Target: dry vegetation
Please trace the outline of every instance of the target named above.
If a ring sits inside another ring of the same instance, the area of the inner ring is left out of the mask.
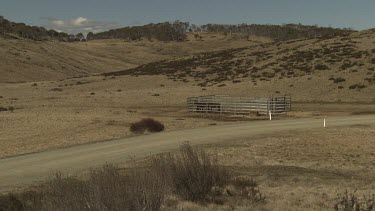
[[[11,40],[0,38],[0,73],[1,75],[0,82],[16,82],[35,81],[58,80],[69,78],[85,76],[113,71],[133,68],[144,63],[181,57],[201,52],[219,50],[244,46],[250,46],[256,44],[267,42],[269,40],[262,38],[254,38],[250,40],[226,38],[222,35],[206,33],[202,33],[203,40],[195,40],[192,34],[188,34],[188,41],[182,42],[167,42],[143,40],[130,42],[122,40],[102,40],[79,43],[68,43],[47,41],[41,42],[23,39]]]
[[[57,173],[47,184],[2,196],[0,200],[8,205],[27,207],[32,210],[88,210],[92,209],[109,210],[229,210],[354,210],[374,210],[373,192],[374,188],[374,146],[375,127],[371,125],[356,125],[351,127],[340,127],[299,131],[294,133],[285,132],[267,136],[260,136],[196,148],[184,145],[176,152],[158,155],[142,160],[130,162],[123,167],[107,165],[100,169],[94,169],[79,177],[64,177]]]
[[[247,200],[249,204],[260,204],[265,203],[265,199],[257,188],[257,183],[252,180],[239,177],[231,179],[228,171],[217,164],[217,160],[200,149],[194,149],[188,144],[183,144],[176,154],[167,154],[154,157],[144,166],[132,166],[131,168],[121,169],[113,165],[108,164],[101,168],[91,170],[85,179],[78,179],[74,177],[63,177],[60,172],[47,182],[39,186],[23,192],[0,195],[0,210],[94,210],[165,210],[172,209],[180,201],[189,201],[197,203],[233,203],[232,206],[236,206],[238,199]]]
[[[165,128],[165,126],[160,122],[151,118],[146,118],[131,124],[130,129],[130,131],[136,134],[142,134],[146,132],[154,133],[163,131]]]
[[[175,130],[259,119],[254,116],[205,116],[186,113],[186,98],[191,96],[215,94],[226,94],[238,96],[267,96],[289,94],[293,100],[293,111],[287,116],[279,118],[291,118],[338,115],[374,114],[375,72],[375,31],[364,31],[341,36],[279,42],[257,37],[251,38],[234,34],[230,36],[222,34],[202,33],[197,36],[189,33],[189,42],[175,42],[102,40],[85,43],[36,42],[28,40],[0,40],[0,158],[76,145],[132,136],[131,124],[148,117],[158,119],[164,125],[151,123],[157,130]],[[359,206],[373,206],[373,198],[367,194],[373,193],[375,179],[374,146],[375,128],[370,125],[357,125],[349,128],[333,128],[277,134],[265,137],[254,137],[248,140],[236,140],[218,145],[205,147],[208,154],[187,147],[183,148],[180,155],[165,155],[142,162],[134,168],[120,169],[111,165],[89,172],[85,178],[66,178],[58,174],[46,184],[29,192],[17,193],[0,198],[0,204],[11,204],[15,210],[26,206],[35,210],[56,210],[58,206],[63,210],[121,210],[125,208],[132,210],[159,210],[245,210],[251,209],[268,210],[355,210]],[[134,132],[145,132],[144,123],[136,124]]]
[[[266,96],[290,94],[294,102],[299,101],[303,104],[293,104],[293,112],[289,114],[294,117],[324,115],[328,112],[333,114],[374,113],[373,96],[375,89],[373,82],[374,68],[372,61],[373,41],[374,33],[369,31],[352,34],[348,37],[339,37],[327,39],[316,39],[264,44],[246,48],[234,49],[244,44],[255,45],[255,41],[246,41],[240,37],[208,34],[202,34],[204,41],[196,40],[178,43],[167,43],[143,41],[130,43],[116,40],[81,43],[45,43],[20,40],[6,41],[0,39],[3,46],[0,50],[5,56],[0,58],[6,60],[0,64],[7,66],[0,71],[4,71],[0,80],[16,79],[29,80],[31,76],[40,79],[41,76],[50,79],[76,75],[75,69],[68,68],[64,70],[60,65],[92,65],[88,69],[95,72],[108,64],[123,68],[125,64],[114,62],[123,58],[137,65],[145,62],[144,57],[157,60],[174,55],[181,56],[210,49],[233,48],[229,50],[199,54],[190,58],[154,63],[127,71],[125,76],[96,76],[62,80],[19,83],[1,83],[0,88],[0,105],[1,109],[0,134],[0,157],[4,157],[87,143],[126,137],[131,135],[129,128],[133,122],[149,117],[160,120],[168,130],[206,126],[212,124],[226,124],[234,121],[257,119],[253,116],[219,118],[215,116],[208,118],[187,113],[185,107],[187,97],[213,94],[227,94],[237,96]],[[312,67],[311,73],[299,67],[305,63]],[[89,55],[96,55],[92,62],[82,62]],[[132,59],[123,56],[125,51],[134,52]],[[21,55],[29,53],[36,56],[30,60]],[[324,62],[330,57],[337,57],[335,63]],[[292,76],[287,73],[288,68],[296,72]],[[51,77],[50,67],[56,68]],[[58,45],[66,50],[60,51]],[[14,67],[18,65],[25,65],[25,67]],[[319,105],[323,102],[331,104]],[[16,51],[21,51],[19,56]],[[287,64],[293,63],[294,67]],[[251,60],[255,62],[246,63]]]
[[[2,145],[0,149],[0,157],[4,157],[39,151],[131,136],[130,126],[141,119],[150,117],[158,120],[164,124],[167,131],[188,128],[207,126],[213,124],[222,125],[237,121],[245,121],[263,118],[252,116],[206,116],[190,114],[186,110],[186,98],[190,96],[213,94],[230,94],[240,96],[261,96],[269,95],[276,90],[261,85],[257,88],[245,85],[228,85],[226,90],[222,92],[214,87],[208,87],[204,90],[198,86],[188,86],[184,83],[171,81],[161,76],[152,76],[130,77],[125,76],[113,78],[93,77],[67,80],[56,82],[38,82],[36,87],[34,83],[8,84],[0,85],[0,92],[3,97],[0,101],[0,107],[8,108],[13,107],[13,112],[9,111],[0,112],[1,117],[0,126],[0,141]],[[331,114],[336,115],[349,115],[353,112],[371,113],[375,109],[373,104],[339,104],[335,103],[323,105],[314,102],[313,104],[293,104],[293,111],[289,116],[298,117],[302,116],[307,117]],[[294,90],[293,101],[299,96],[304,100],[304,90],[313,88],[307,84],[304,89]],[[365,97],[365,92],[356,93],[355,97]],[[58,87],[60,91],[49,91]],[[323,97],[315,95],[317,100]]]
[[[250,84],[256,87],[259,83],[269,84],[276,89],[284,89],[278,91],[290,93],[299,88],[302,83],[315,84],[319,82],[319,92],[325,91],[331,93],[337,98],[344,101],[353,101],[352,96],[344,97],[350,93],[365,92],[367,96],[374,91],[375,74],[374,69],[373,54],[375,47],[374,39],[375,35],[371,30],[342,36],[281,42],[274,42],[253,46],[199,54],[186,58],[168,61],[162,61],[146,64],[130,70],[103,74],[109,76],[129,75],[133,76],[148,75],[166,75],[169,79],[197,85],[203,87],[222,87],[231,84]],[[355,101],[374,101],[363,96],[362,100],[356,97]],[[284,86],[289,85],[289,89]]]
[[[335,205],[343,201],[348,204],[351,200],[343,200],[345,191],[349,191],[348,198],[354,191],[359,203],[364,204],[364,197],[371,200],[374,193],[375,170],[374,165],[374,145],[375,129],[374,125],[356,125],[349,127],[338,127],[332,128],[280,133],[274,135],[253,137],[246,140],[238,140],[231,143],[224,143],[220,145],[208,146],[206,149],[213,153],[217,153],[221,165],[229,167],[235,173],[255,179],[260,184],[259,189],[266,195],[269,202],[265,207],[266,210],[333,210]]]

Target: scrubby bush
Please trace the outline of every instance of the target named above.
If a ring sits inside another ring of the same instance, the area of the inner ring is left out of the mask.
[[[336,78],[332,81],[335,83],[339,83],[347,81],[346,80],[346,79],[339,77],[340,78]]]
[[[185,142],[176,153],[165,154],[154,157],[143,165],[134,165],[128,168],[121,169],[114,165],[107,164],[100,168],[90,170],[83,180],[72,177],[65,177],[59,172],[45,183],[35,187],[30,191],[14,194],[0,195],[0,210],[78,210],[139,210],[152,211],[160,210],[162,206],[169,206],[166,200],[169,196],[196,202],[223,202],[221,197],[228,196],[228,200],[236,204],[238,200],[244,200],[251,203],[265,203],[265,197],[261,194],[255,181],[249,178],[237,177],[231,181],[228,171],[219,165],[216,155],[211,155],[199,148],[194,148]],[[232,187],[233,193],[226,187]]]
[[[0,196],[0,210],[3,211],[20,211],[25,210],[25,207],[22,201],[18,199],[15,195],[11,194],[7,194],[7,195]]]
[[[0,105],[0,112],[5,111],[9,111],[14,112],[15,108],[13,106],[5,107],[1,107]]]
[[[175,155],[170,154],[161,156],[154,160],[154,166],[161,170],[163,177],[171,181],[174,193],[186,200],[197,202],[205,201],[214,187],[221,187],[228,183],[229,175],[223,168],[218,165],[216,158],[208,155],[207,153],[200,149],[195,149],[185,142],[180,148],[179,152]]]
[[[141,134],[147,131],[152,133],[156,132],[160,132],[164,130],[165,128],[165,126],[160,122],[151,118],[145,118],[138,122],[131,124],[130,131],[137,134]]]
[[[239,195],[249,200],[254,203],[265,203],[266,199],[267,198],[263,195],[262,194],[258,188],[258,185],[256,181],[250,178],[244,177],[237,177],[232,180],[231,184],[239,191]]]
[[[356,84],[349,86],[349,89],[358,89],[359,90],[365,88],[366,86],[362,84]]]
[[[42,185],[34,191],[27,192],[16,195],[6,195],[0,197],[0,210],[33,210],[37,211],[42,210],[112,210],[116,211],[125,210],[159,210],[166,195],[166,190],[161,178],[152,171],[139,168],[135,168],[129,169],[125,172],[121,172],[117,166],[111,165],[106,165],[101,168],[89,171],[88,180],[81,180],[71,177],[63,177],[60,173],[56,173],[54,177],[46,183]]]
[[[375,200],[374,195],[370,196],[364,196],[362,199],[357,196],[355,192],[349,194],[348,191],[345,191],[344,194],[339,194],[337,198],[337,202],[335,203],[334,208],[337,211],[370,211],[375,210]]]
[[[328,66],[324,64],[317,64],[316,66],[315,64],[315,69],[318,70],[327,70],[328,68]]]
[[[61,92],[64,90],[61,88],[53,88],[48,91],[52,92]]]

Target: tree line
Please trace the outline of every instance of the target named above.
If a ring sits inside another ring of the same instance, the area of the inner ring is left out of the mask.
[[[97,39],[121,39],[130,40],[153,39],[161,41],[185,41],[187,38],[187,32],[195,33],[204,32],[221,33],[226,35],[234,33],[249,36],[260,36],[270,38],[276,41],[284,41],[288,40],[343,35],[353,32],[353,30],[346,28],[341,29],[339,28],[312,26],[297,24],[271,25],[251,24],[240,24],[236,25],[220,24],[208,24],[199,26],[185,22],[178,21],[153,24],[149,24],[142,26],[127,27],[96,33],[89,32],[86,37],[81,33],[75,35],[62,32],[58,32],[54,30],[48,30],[43,27],[29,26],[23,23],[16,23],[9,21],[0,15],[0,35],[13,34],[25,38],[35,40],[45,40],[74,41],[99,40]]]
[[[156,24],[150,24],[142,26],[127,27],[94,34],[90,32],[87,37],[88,40],[103,39],[127,39],[127,40],[154,39],[162,41],[183,41],[187,39],[186,32],[196,33],[203,32],[222,33],[228,35],[233,33],[246,35],[247,36],[260,36],[270,38],[276,41],[283,41],[295,39],[300,39],[332,36],[345,35],[354,31],[354,30],[347,28],[338,28],[313,26],[298,24],[271,25],[251,24],[225,25],[227,24],[208,24],[199,26],[185,22],[176,21],[172,23],[168,22]]]
[[[77,41],[81,41],[85,39],[85,37],[82,33],[76,34],[78,35],[69,34],[62,32],[58,32],[52,29],[48,30],[44,27],[32,26],[27,25],[23,23],[18,23],[12,22],[6,19],[2,16],[0,16],[0,36],[5,37],[9,37],[7,36],[13,35],[24,38],[38,41],[53,40],[64,41],[68,42]]]
[[[195,32],[210,32],[227,34],[236,33],[243,34],[249,36],[260,36],[270,38],[276,41],[283,41],[295,39],[299,39],[331,36],[344,35],[353,32],[353,30],[348,28],[344,28],[342,29],[338,28],[313,26],[298,24],[271,25],[251,24],[240,24],[236,25],[218,24],[208,24],[200,26],[193,25],[190,27],[190,31]]]
[[[142,26],[125,27],[118,29],[114,29],[107,31],[95,34],[90,32],[87,36],[87,40],[106,39],[121,39],[132,40],[151,39],[155,39],[161,41],[183,41],[187,39],[186,32],[188,31],[190,23],[184,22],[176,21],[174,22],[167,22],[155,24],[150,24]]]

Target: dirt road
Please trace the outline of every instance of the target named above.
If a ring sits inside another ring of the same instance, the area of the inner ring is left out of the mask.
[[[280,131],[290,131],[302,129],[323,128],[323,118],[306,118],[304,119],[283,120],[269,121],[257,121],[220,126],[214,126],[185,130],[174,131],[140,136],[104,142],[77,146],[8,158],[0,159],[0,191],[6,191],[18,186],[27,185],[43,180],[57,170],[74,173],[86,168],[98,166],[108,162],[115,163],[127,160],[130,156],[141,157],[176,149],[183,142],[188,141],[192,144],[206,144],[232,140],[242,138],[252,138],[250,136],[274,133]],[[375,115],[365,115],[361,116],[331,117],[327,119],[327,127],[342,126],[358,124],[375,124]]]

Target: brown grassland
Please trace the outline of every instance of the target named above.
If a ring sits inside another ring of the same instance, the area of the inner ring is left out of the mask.
[[[293,100],[293,112],[276,118],[325,117],[343,115],[375,114],[375,108],[375,34],[372,30],[353,34],[348,37],[300,40],[276,43],[260,38],[247,39],[214,34],[203,34],[203,41],[195,40],[191,34],[188,42],[166,43],[154,41],[127,42],[116,40],[81,43],[35,42],[23,40],[0,40],[0,107],[8,111],[0,111],[0,159],[30,153],[133,136],[129,129],[131,124],[145,118],[153,118],[163,123],[167,131],[206,126],[229,124],[239,121],[253,121],[266,118],[255,116],[226,116],[191,114],[186,111],[186,97],[215,94],[227,94],[237,96],[266,96],[291,95]],[[210,145],[200,146],[210,155],[217,156],[219,166],[224,168],[234,177],[254,178],[257,182],[259,190],[266,196],[266,203],[255,203],[240,199],[233,199],[226,195],[221,202],[210,201],[206,202],[187,200],[174,195],[162,203],[162,210],[333,210],[338,194],[343,194],[346,189],[359,195],[374,193],[375,169],[375,125],[356,125],[351,127],[337,127],[298,131],[291,131]],[[152,158],[137,161],[137,165],[149,165]]]
[[[136,67],[143,64],[155,61],[177,58],[203,52],[250,46],[270,41],[268,39],[260,38],[255,38],[248,40],[241,38],[226,38],[222,35],[204,33],[201,40],[195,40],[191,33],[188,37],[189,41],[183,42],[172,42],[148,41],[128,42],[121,40],[102,40],[78,43],[46,42],[40,42],[20,39],[20,40],[0,39],[0,82],[16,82],[37,81],[60,80],[68,78],[87,76],[95,74],[99,74],[107,72],[123,70]]]

